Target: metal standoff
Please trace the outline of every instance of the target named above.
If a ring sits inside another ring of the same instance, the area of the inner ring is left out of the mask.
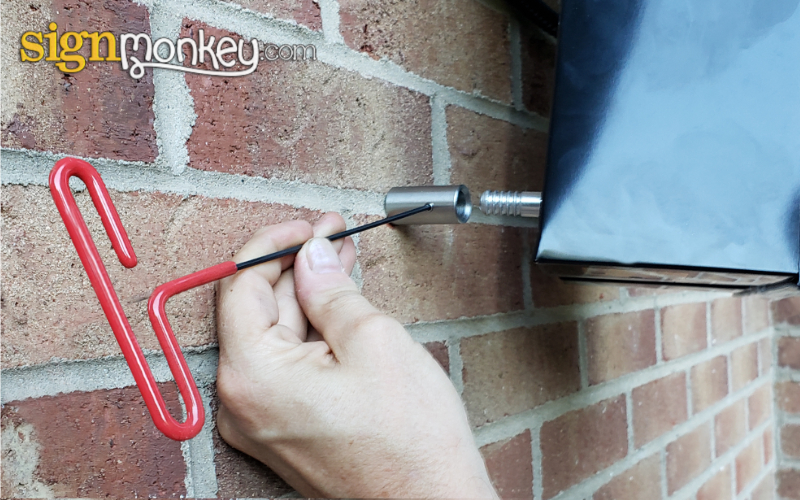
[[[458,224],[465,223],[469,220],[472,209],[471,197],[468,188],[462,184],[452,186],[433,186],[399,187],[392,188],[385,197],[385,212],[390,216],[427,204],[432,205],[433,209],[406,218],[393,224],[400,225],[437,224]]]
[[[539,217],[542,197],[540,192],[530,192],[492,191],[487,190],[481,195],[480,202],[480,208],[483,213],[490,216],[499,215],[530,217]]]

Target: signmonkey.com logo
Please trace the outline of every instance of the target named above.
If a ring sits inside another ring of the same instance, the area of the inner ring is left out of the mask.
[[[128,71],[131,78],[140,79],[144,74],[146,68],[159,68],[206,75],[243,76],[253,73],[261,60],[272,61],[293,61],[316,60],[316,47],[312,45],[280,45],[269,43],[260,50],[258,40],[253,39],[246,43],[244,39],[235,40],[226,36],[216,40],[214,36],[206,38],[203,29],[199,29],[197,38],[180,38],[175,41],[163,37],[153,41],[148,34],[121,34],[118,39],[110,32],[95,33],[69,31],[57,34],[57,23],[49,23],[49,33],[27,31],[21,37],[20,57],[22,62],[37,62],[42,60],[54,63],[59,70],[66,73],[75,73],[84,69],[87,62],[120,62],[123,70]],[[237,63],[247,69],[231,70]],[[207,61],[213,69],[205,69],[197,66],[202,65],[208,68]],[[89,50],[89,56],[87,60],[85,45]]]

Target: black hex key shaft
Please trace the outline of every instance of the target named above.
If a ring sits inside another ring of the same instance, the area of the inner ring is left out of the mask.
[[[332,241],[337,240],[370,229],[402,219],[422,212],[428,211],[433,209],[433,205],[429,203],[422,206],[370,223],[348,230],[337,233],[326,238]],[[303,245],[301,244],[237,264],[237,271],[287,256],[299,252]]]

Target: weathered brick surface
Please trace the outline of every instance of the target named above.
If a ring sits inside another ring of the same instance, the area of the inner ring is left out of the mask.
[[[775,496],[775,476],[770,473],[765,476],[754,490],[751,496],[751,500],[774,500]]]
[[[508,32],[508,18],[476,1],[430,0],[421,4],[414,2],[384,2],[377,0],[341,0],[340,4],[340,28],[346,44],[375,58],[386,58],[413,73],[469,93],[477,92],[494,99],[509,102],[511,97],[511,65]]]
[[[772,383],[766,383],[754,392],[748,399],[749,429],[753,429],[761,424],[771,417],[773,400],[772,387]]]
[[[2,412],[2,488],[4,498],[35,497],[183,497],[186,493],[184,482],[186,468],[179,443],[164,436],[155,428],[137,387],[84,393],[77,392],[50,397],[11,402],[4,405]],[[172,415],[181,420],[181,409],[174,384],[159,384]]]
[[[702,486],[698,491],[696,500],[727,500],[732,498],[731,486],[732,486],[730,466],[726,465]]]
[[[746,401],[740,400],[727,407],[715,416],[714,422],[715,436],[715,455],[720,456],[739,443],[744,437],[746,433]]]
[[[660,457],[656,454],[641,461],[637,464],[614,478],[598,490],[593,497],[593,500],[636,500],[640,499],[657,500],[662,498],[661,491],[661,474]]]
[[[217,496],[223,498],[275,498],[293,492],[292,488],[275,473],[261,462],[237,450],[226,443],[221,437],[215,425],[212,436],[214,448],[214,465],[218,487]],[[219,405],[219,400],[216,394],[216,388],[213,384],[209,389],[211,398],[212,418],[216,423],[216,416]]]
[[[3,341],[2,360],[5,367],[43,363],[53,358],[81,359],[120,354],[118,346],[47,188],[9,186],[2,189],[3,238],[2,243],[3,274],[2,287]],[[179,196],[156,193],[132,193],[110,192],[139,260],[135,269],[125,269],[119,263],[86,191],[76,196],[124,309],[142,348],[160,349],[147,316],[147,300],[155,287],[170,280],[230,259],[256,229],[285,220],[317,218],[317,213],[282,205]],[[214,285],[206,285],[175,297],[168,302],[167,311],[181,346],[203,345],[214,341]]]
[[[521,31],[522,79],[523,91],[523,102],[526,108],[543,116],[550,116],[555,79],[555,58],[556,50],[555,45],[535,29],[523,27]]]
[[[681,372],[654,381],[632,390],[632,402],[634,437],[634,441],[637,448],[658,437],[686,420],[688,416],[687,406],[686,375]]]
[[[758,377],[758,359],[757,344],[753,343],[737,349],[731,353],[730,358],[732,376],[731,383],[731,390],[736,391],[742,388],[750,382]]]
[[[478,426],[533,408],[548,401],[565,396],[580,389],[580,383],[577,326],[574,322],[529,328],[521,328],[463,339],[461,345],[461,355],[463,359],[463,375],[464,387],[463,396],[471,423]]]
[[[749,295],[742,298],[744,314],[743,329],[745,334],[757,333],[762,331],[770,326],[769,309],[769,302],[763,297],[756,295]]]
[[[684,486],[708,467],[711,461],[710,442],[711,431],[709,424],[703,424],[692,431],[680,437],[667,446],[667,488],[670,495]]]
[[[800,500],[800,470],[783,469],[776,472],[777,491],[778,495],[784,499],[791,500]]]
[[[775,389],[776,393],[775,400],[777,407],[786,412],[791,413],[800,413],[800,382],[795,382],[788,381],[784,382],[776,383]]]
[[[639,312],[610,314],[592,318],[586,322],[586,333],[588,357],[589,380],[591,384],[596,384],[616,378],[622,375],[643,369],[656,364],[655,333],[655,315],[651,309]]]
[[[800,370],[800,338],[796,337],[783,337],[778,339],[778,365],[784,367]]]
[[[776,324],[786,323],[792,325],[800,325],[800,296],[794,296],[777,301],[772,303],[772,307],[773,319]]]
[[[605,468],[624,457],[628,450],[627,435],[626,406],[624,395],[582,409],[569,412],[554,420],[546,422],[541,426],[540,437],[542,454],[543,494],[545,499],[552,497],[561,491]]]
[[[1,9],[4,22],[2,41],[7,50],[3,51],[2,102],[2,146],[73,154],[88,157],[101,157],[126,160],[153,161],[157,155],[152,106],[154,91],[150,70],[141,80],[134,80],[115,62],[87,62],[83,71],[66,74],[57,69],[52,61],[21,62],[19,52],[21,34],[29,30],[48,32],[49,21],[57,23],[59,34],[68,31],[111,31],[115,33],[149,33],[148,11],[145,7],[132,1],[112,0],[101,2],[76,2],[68,0],[56,0],[51,2],[4,2]]]
[[[434,358],[442,367],[446,373],[450,374],[449,358],[448,345],[444,342],[430,342],[423,345],[431,354]]]
[[[764,463],[769,464],[772,460],[774,456],[774,433],[772,427],[768,427],[764,432],[763,438],[764,454]]]
[[[693,304],[684,304],[666,307],[661,310],[661,323],[663,354],[665,360],[672,360],[703,349],[707,346],[706,309],[706,303],[697,303]]]
[[[485,462],[491,481],[497,492],[502,499],[533,499],[532,489],[533,475],[531,447],[531,436],[530,431],[526,431],[521,434],[510,439],[484,446],[480,450]]]
[[[742,306],[741,299],[737,297],[728,297],[730,298],[717,299],[711,303],[711,309],[712,343],[717,343],[724,342],[732,339],[741,336],[743,332],[742,319]]]
[[[727,359],[725,356],[719,356],[691,368],[692,404],[693,413],[697,413],[704,410],[726,396],[728,392]]]
[[[226,1],[237,4],[243,7],[257,12],[266,14],[279,19],[286,19],[291,20],[302,26],[315,30],[322,30],[322,25],[320,7],[317,1],[311,0],[224,0]]]
[[[780,431],[781,448],[786,456],[796,458],[800,458],[800,425],[794,424],[784,424]]]
[[[537,265],[531,264],[531,286],[533,306],[539,308],[554,307],[566,305],[592,303],[614,300],[619,298],[619,287],[588,283],[575,283],[565,282],[556,276],[542,271]]]
[[[737,494],[742,491],[756,478],[761,471],[763,466],[763,439],[756,439],[740,452],[735,459],[736,475],[736,482]]]
[[[451,161],[451,184],[466,184],[476,198],[473,202],[479,201],[480,194],[486,190],[526,190],[541,191],[543,184],[547,144],[547,134],[527,129],[455,106],[448,106],[446,111],[448,130],[448,139]]]
[[[185,77],[194,100],[197,118],[187,145],[192,168],[342,187],[385,191],[394,186],[432,184],[431,122],[429,99],[424,95],[374,79],[365,79],[354,73],[318,62],[288,61],[265,62],[249,76],[229,79],[190,74]],[[190,36],[196,29],[203,28],[207,35],[224,36],[229,33],[186,20],[181,36]]]
[[[521,266],[524,229],[482,225],[469,224],[457,226],[422,226],[395,228],[385,227],[362,233],[359,244],[359,260],[364,281],[362,292],[373,304],[402,322],[407,323],[483,315],[524,309]],[[367,221],[363,218],[359,218],[358,223]]]
[[[772,369],[773,361],[773,354],[772,350],[773,342],[772,336],[761,340],[758,345],[759,359],[759,372],[761,376],[767,373]]]

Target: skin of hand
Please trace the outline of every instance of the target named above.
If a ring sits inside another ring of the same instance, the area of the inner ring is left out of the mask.
[[[404,497],[497,498],[473,438],[461,400],[442,368],[422,346],[413,340],[400,323],[376,310],[361,294],[349,276],[356,261],[356,249],[350,238],[332,243],[323,237],[345,229],[344,219],[331,212],[312,225],[304,221],[287,222],[262,229],[233,258],[239,262],[305,242],[300,253],[242,271],[218,283],[217,316],[220,353],[217,387],[220,402],[217,423],[222,438],[234,447],[266,464],[300,493],[309,497]]]

